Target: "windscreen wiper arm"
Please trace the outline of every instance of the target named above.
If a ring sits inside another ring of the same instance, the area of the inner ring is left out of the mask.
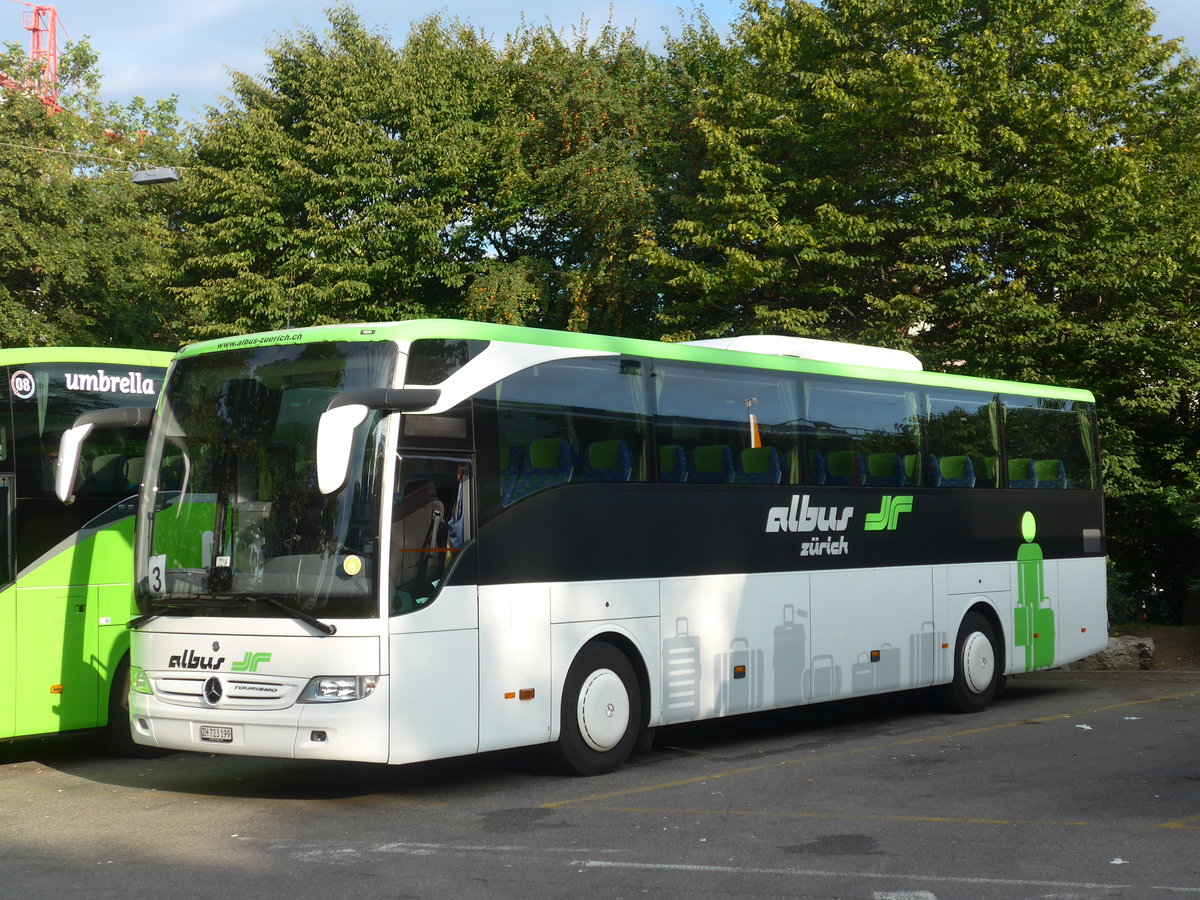
[[[265,596],[249,598],[255,600],[265,602],[275,607],[289,616],[309,625],[328,636],[336,633],[336,625],[326,623],[306,612],[288,605],[270,595]]]
[[[210,600],[203,600],[196,602],[187,602],[175,600],[163,604],[159,609],[136,617],[130,620],[126,624],[127,629],[134,630],[147,622],[172,610],[180,610],[202,608],[220,608],[221,603]]]

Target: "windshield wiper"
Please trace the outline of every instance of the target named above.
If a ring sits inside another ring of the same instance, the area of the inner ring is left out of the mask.
[[[265,595],[260,597],[249,597],[248,600],[266,602],[293,618],[308,624],[328,636],[336,633],[336,625],[326,623],[306,612],[288,605],[270,595]]]
[[[160,608],[129,620],[126,624],[127,629],[133,630],[153,619],[166,614],[172,610],[182,610],[204,608],[218,609],[223,605],[220,601],[215,602],[211,599],[203,599],[196,602],[187,602],[179,600],[173,600],[161,604]]]
[[[127,629],[136,629],[147,622],[172,610],[180,610],[201,608],[220,609],[236,603],[263,602],[273,606],[290,617],[303,622],[309,625],[328,636],[336,633],[336,626],[322,621],[308,613],[293,607],[269,595],[259,596],[239,596],[217,599],[216,595],[201,596],[195,601],[172,600],[162,603],[158,609],[130,620],[127,624]]]

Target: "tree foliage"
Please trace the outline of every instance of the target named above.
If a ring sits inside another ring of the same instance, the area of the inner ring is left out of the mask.
[[[650,211],[654,174],[644,162],[660,149],[655,137],[661,61],[609,28],[596,40],[565,41],[549,28],[522,28],[497,51],[469,27],[434,16],[417,24],[398,49],[384,35],[369,33],[348,6],[331,9],[326,34],[303,31],[268,50],[268,75],[261,81],[236,75],[233,101],[210,115],[198,141],[198,163],[185,190],[187,249],[179,293],[203,315],[206,333],[346,320],[454,315],[559,327],[626,331],[647,325],[657,307],[657,292],[645,288],[645,264],[635,255]]]
[[[148,105],[139,99],[126,108],[100,101],[96,56],[85,41],[68,46],[61,56],[59,107],[47,107],[30,90],[8,89],[0,99],[0,345],[31,346],[56,344],[174,346],[173,323],[177,321],[161,289],[170,264],[169,194],[132,188],[129,176],[136,167],[177,163],[183,155],[173,100]],[[0,57],[0,69],[19,85],[32,81],[35,72],[19,49],[10,45]]]
[[[643,234],[655,218],[657,186],[663,174],[664,114],[668,97],[665,64],[634,42],[633,34],[604,28],[594,42],[580,36],[569,42],[549,28],[525,28],[510,38],[496,62],[504,97],[498,108],[493,188],[478,197],[470,226],[484,252],[468,295],[467,314],[498,321],[625,334],[647,334],[661,299],[638,253]]]

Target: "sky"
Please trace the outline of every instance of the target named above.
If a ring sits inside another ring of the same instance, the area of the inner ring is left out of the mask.
[[[265,48],[282,36],[306,27],[322,33],[327,23],[325,12],[332,0],[95,0],[59,0],[55,3],[60,23],[59,42],[87,38],[98,55],[103,80],[101,95],[106,101],[124,104],[139,95],[151,101],[176,94],[182,118],[195,121],[230,92],[230,69],[257,75],[265,71]],[[464,0],[451,4],[434,0],[354,0],[353,6],[368,29],[387,33],[399,45],[414,22],[437,12],[468,22],[498,43],[519,26],[522,14],[530,24],[548,23],[568,35],[583,21],[591,22],[591,33],[610,19],[616,27],[634,26],[640,42],[659,47],[664,28],[676,34],[685,13],[695,6],[692,0],[522,0],[511,3]],[[1156,31],[1168,37],[1182,37],[1189,52],[1200,56],[1200,0],[1149,0],[1159,14]],[[0,0],[0,43],[30,44],[22,16],[29,6],[17,0]],[[740,0],[695,0],[722,33],[739,14]]]

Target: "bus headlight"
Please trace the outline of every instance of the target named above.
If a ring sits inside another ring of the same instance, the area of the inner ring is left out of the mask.
[[[351,701],[367,697],[374,691],[379,677],[371,674],[371,676],[320,676],[312,678],[298,697],[297,702],[304,703],[333,702]]]
[[[135,666],[130,666],[130,691],[142,694],[153,694],[153,690],[150,679],[142,668]]]

